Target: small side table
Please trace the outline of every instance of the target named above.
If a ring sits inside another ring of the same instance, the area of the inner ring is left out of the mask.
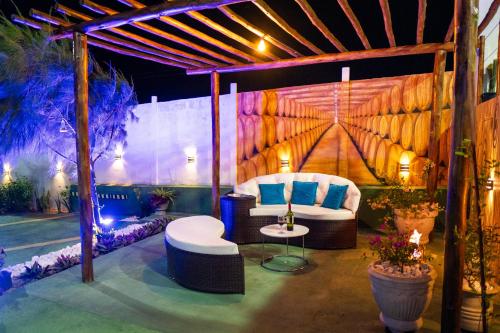
[[[260,232],[262,235],[262,255],[261,266],[266,269],[279,272],[295,272],[303,269],[309,264],[305,256],[304,238],[310,229],[304,226],[295,224],[293,231],[287,231],[285,224],[282,229],[277,223],[260,228]],[[276,238],[286,238],[286,255],[276,255],[265,257],[265,236]],[[294,237],[302,237],[302,256],[292,255],[289,254],[289,243],[288,239]],[[270,264],[275,260],[280,258],[284,259],[285,264],[288,261],[298,261],[298,264],[281,269],[272,267]]]

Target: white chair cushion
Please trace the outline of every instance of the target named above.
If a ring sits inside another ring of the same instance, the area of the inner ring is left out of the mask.
[[[336,210],[322,207],[318,205],[313,206],[301,205],[292,205],[292,210],[296,218],[300,218],[312,220],[346,220],[355,219],[355,215],[350,209],[340,209]],[[288,208],[287,205],[262,205],[258,204],[256,208],[250,209],[250,216],[282,216],[286,213]]]
[[[293,188],[293,181],[309,181],[318,182],[318,187],[316,195],[316,204],[321,205],[327,194],[330,184],[344,185],[348,185],[348,187],[343,205],[343,207],[350,210],[355,214],[358,210],[361,194],[359,190],[353,182],[345,178],[333,175],[329,175],[317,173],[277,173],[279,174],[274,174],[256,177],[234,187],[234,193],[252,195],[257,198],[257,203],[261,203],[259,184],[270,184],[285,183],[285,191],[284,195],[287,202],[291,200],[291,195]]]
[[[194,216],[177,219],[171,222],[167,225],[165,232],[165,238],[172,246],[185,251],[204,254],[221,255],[231,255],[239,253],[237,244],[230,242],[220,237],[224,234],[224,225],[221,221],[210,216]]]

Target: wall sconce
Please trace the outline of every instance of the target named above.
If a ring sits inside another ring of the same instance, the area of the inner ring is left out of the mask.
[[[63,165],[62,161],[58,161],[56,165],[56,172],[58,173],[62,173],[63,171]]]
[[[407,153],[403,153],[400,159],[400,163],[399,172],[400,177],[403,181],[408,180],[410,173],[410,158]]]
[[[5,163],[3,166],[3,176],[10,177],[11,173],[11,167],[9,163]]]
[[[188,155],[187,158],[187,162],[188,164],[192,164],[195,163],[195,156],[193,155]]]
[[[491,178],[491,177],[487,179],[485,187],[486,187],[486,190],[490,191],[494,189],[494,178]]]
[[[281,168],[289,168],[289,160],[287,159],[281,159],[280,164],[281,162]]]
[[[115,149],[115,155],[114,159],[117,160],[122,160],[123,158],[123,148],[119,146]]]

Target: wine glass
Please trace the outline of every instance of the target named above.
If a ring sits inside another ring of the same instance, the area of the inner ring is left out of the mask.
[[[283,232],[282,228],[286,221],[285,220],[285,216],[278,216],[278,222],[280,229],[280,233],[284,233]]]

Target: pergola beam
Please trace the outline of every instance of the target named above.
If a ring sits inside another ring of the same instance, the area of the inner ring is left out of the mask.
[[[454,17],[452,17],[451,21],[448,28],[444,41],[446,42],[450,42],[452,40],[454,33]]]
[[[310,5],[307,0],[295,0],[296,2],[301,8],[307,16],[311,22],[323,35],[327,39],[341,52],[345,52],[349,50],[340,42],[319,18],[312,7]]]
[[[433,53],[439,49],[442,49],[448,52],[453,51],[453,43],[431,43],[409,46],[399,46],[392,48],[363,50],[361,51],[354,51],[339,53],[334,53],[291,59],[287,59],[270,62],[231,66],[216,68],[207,68],[191,69],[186,72],[190,75],[208,74],[215,70],[221,73],[229,73],[251,71],[285,68],[303,66],[327,63],[368,59],[383,58],[392,57],[423,54]]]
[[[211,73],[211,105],[212,135],[212,214],[215,218],[220,219],[220,103],[220,75],[215,71]]]
[[[227,6],[222,6],[217,8],[225,15],[230,19],[239,24],[254,34],[277,47],[286,52],[290,55],[294,57],[301,57],[302,54],[268,34],[265,33],[261,30],[242,17],[237,14]]]
[[[379,1],[383,16],[385,29],[389,43],[390,47],[395,47],[396,45],[393,29],[392,24],[392,19],[389,5],[388,0],[379,0]]]
[[[285,19],[280,16],[263,0],[253,0],[253,2],[261,11],[263,13],[271,20],[286,32],[298,41],[303,45],[316,54],[324,54],[324,52],[309,41],[288,24]]]
[[[418,7],[418,20],[417,24],[416,43],[418,44],[422,44],[423,42],[423,38],[425,25],[426,15],[427,0],[419,0]]]
[[[192,36],[197,38],[218,48],[224,51],[235,55],[250,62],[259,62],[259,59],[240,50],[224,43],[220,41],[177,20],[171,17],[166,16],[158,18],[159,20],[172,26]],[[121,3],[125,2],[129,5],[137,9],[142,9],[149,8],[140,2],[136,0],[122,0]]]
[[[167,1],[162,2],[159,4],[119,13],[79,24],[63,31],[61,35],[67,35],[69,31],[78,31],[86,33],[94,31],[113,28],[132,23],[173,15],[184,13],[188,11],[197,10],[213,9],[223,5],[232,4],[249,1],[247,0],[180,0],[175,2]]]
[[[480,35],[489,24],[491,21],[495,16],[500,6],[500,0],[494,0],[490,6],[487,13],[484,18],[481,22],[478,28],[478,34]]]
[[[360,23],[358,19],[354,13],[347,0],[338,0],[338,2],[343,11],[350,21],[358,36],[366,49],[371,49],[371,46],[363,29],[362,28]]]

